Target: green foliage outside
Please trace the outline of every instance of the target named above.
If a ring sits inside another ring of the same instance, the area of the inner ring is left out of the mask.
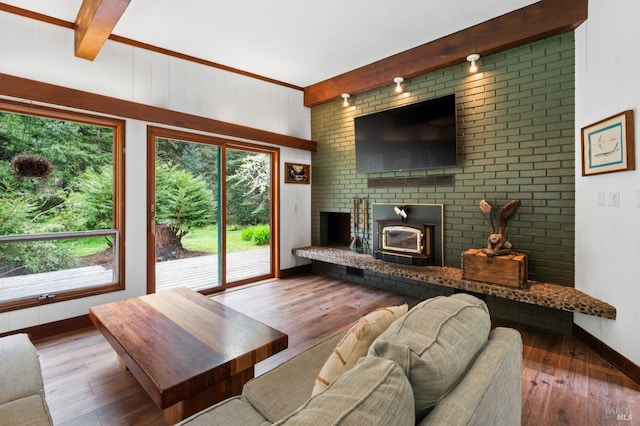
[[[109,229],[113,228],[113,130],[92,125],[0,112],[0,235],[22,234]],[[196,240],[217,237],[219,186],[220,148],[216,146],[159,139],[157,144],[156,179],[156,218],[158,223],[168,225],[187,250],[217,252],[217,239],[206,242],[208,248],[202,250]],[[226,233],[228,251],[240,250],[253,245],[269,244],[269,227],[255,229],[251,241],[243,241],[240,234],[242,228],[270,222],[270,155],[227,148],[227,187],[226,201],[228,230],[237,229]],[[100,238],[0,244],[0,277],[12,271],[31,273],[69,268],[77,264],[79,257],[102,251],[113,242]],[[52,176],[44,181],[16,177],[10,167],[11,159],[23,152],[44,157],[53,164]]]
[[[262,223],[268,223],[270,218],[270,159],[269,155],[229,149],[227,153],[227,223],[236,224],[242,226],[256,225]]]
[[[194,229],[186,236],[182,240],[184,248],[188,250],[203,252],[214,254],[218,254],[218,230],[217,226],[213,225],[207,227]],[[257,248],[256,244],[252,240],[246,241],[241,238],[243,230],[240,229],[228,228],[226,232],[226,249],[228,253],[245,251]]]
[[[215,205],[213,196],[207,187],[206,181],[201,176],[195,176],[189,171],[171,163],[156,162],[156,222],[169,226],[179,241],[193,228],[214,224]]]
[[[86,256],[102,252],[109,248],[110,244],[110,241],[103,237],[96,237],[92,238],[83,238],[62,240],[58,242],[58,246],[66,248],[72,256],[77,257]]]
[[[252,226],[244,229],[241,234],[242,241],[251,241],[258,245],[266,245],[270,243],[270,226],[262,224],[260,225]]]
[[[0,277],[6,274],[17,273],[36,273],[56,269],[60,267],[70,267],[69,254],[66,249],[58,249],[52,241],[39,241],[26,243],[8,243],[0,245]],[[0,185],[2,192],[0,199],[0,235],[23,234],[33,229],[31,219],[36,206],[26,198],[24,194],[12,190],[4,181]]]
[[[113,168],[109,165],[104,165],[96,171],[88,169],[78,178],[76,183],[69,193],[65,202],[61,205],[57,214],[57,220],[65,224],[66,229],[77,231],[82,230],[98,230],[111,229],[113,225]]]
[[[104,165],[112,164],[113,150],[113,130],[92,125],[0,112],[0,178],[6,178],[19,191],[29,195],[38,207],[38,214],[47,216],[39,219],[38,223],[52,222],[51,217],[59,205],[63,203],[72,187],[77,183],[79,176],[89,169],[97,170]],[[15,179],[9,165],[12,158],[21,153],[26,153],[41,156],[49,160],[53,165],[53,175],[44,182],[28,179]]]
[[[41,233],[74,230],[63,223],[77,223],[77,219],[63,220],[62,215],[65,203],[79,176],[88,169],[109,163],[112,156],[113,137],[112,130],[89,125],[15,114],[0,112],[0,235]],[[0,276],[10,273],[34,273],[71,267],[75,264],[75,259],[70,255],[69,250],[55,241],[32,242],[0,244]],[[23,152],[47,158],[53,164],[53,175],[46,181],[16,178],[10,167],[11,159]]]
[[[189,233],[183,237],[182,244],[185,249],[197,252],[203,252],[214,254],[218,254],[218,230],[217,225],[211,225],[204,227],[191,229]],[[93,254],[105,250],[107,247],[103,238],[86,238],[75,240],[67,240],[60,242],[60,246],[67,247],[73,256],[84,256]],[[235,227],[229,227],[226,232],[227,252],[238,252],[245,251],[257,248],[256,243],[251,239],[247,240],[243,240],[242,235],[245,230]]]

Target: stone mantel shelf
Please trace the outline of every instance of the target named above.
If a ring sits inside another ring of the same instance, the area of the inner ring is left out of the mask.
[[[431,284],[469,291],[570,312],[575,312],[610,319],[616,319],[616,308],[598,299],[588,295],[574,288],[555,284],[527,281],[531,285],[527,288],[517,288],[500,285],[462,279],[462,270],[456,268],[432,266],[415,266],[392,263],[377,259],[370,255],[334,248],[314,246],[292,249],[293,254],[297,257],[382,273]]]

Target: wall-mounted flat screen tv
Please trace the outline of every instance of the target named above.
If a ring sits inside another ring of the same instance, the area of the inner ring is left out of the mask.
[[[366,173],[448,167],[457,165],[457,154],[456,105],[455,94],[354,118],[355,133],[356,165],[357,173]]]

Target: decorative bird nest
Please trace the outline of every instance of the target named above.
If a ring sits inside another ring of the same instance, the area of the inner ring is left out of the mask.
[[[40,156],[29,154],[17,154],[11,161],[10,165],[18,177],[29,178],[45,179],[50,176],[53,170],[53,164],[47,159]]]

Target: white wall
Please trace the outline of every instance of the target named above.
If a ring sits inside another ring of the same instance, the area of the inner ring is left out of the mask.
[[[280,210],[280,237],[285,244],[281,244],[280,257],[281,261],[280,268],[286,269],[311,262],[302,260],[290,254],[292,249],[311,245],[311,185],[284,183],[284,162],[311,164],[311,153],[298,150],[283,148],[281,152],[281,157],[286,159],[281,160],[281,170],[280,185],[281,189]],[[311,181],[313,181],[313,167],[311,173]]]
[[[197,115],[306,139],[310,139],[310,111],[303,106],[303,93],[299,91],[109,41],[105,45],[94,62],[73,57],[73,32],[68,29],[0,12],[0,26],[4,40],[0,45],[0,72],[57,85]],[[0,332],[5,332],[86,314],[91,306],[123,298],[144,294],[146,290],[146,168],[146,123],[128,119],[126,123],[126,291],[37,307],[0,314]],[[311,191],[309,185],[281,185],[281,269],[295,266],[295,259],[291,254],[292,248],[310,244],[310,215]],[[311,163],[311,152],[283,147],[280,158],[281,164],[286,161]],[[29,100],[26,93],[23,100]]]
[[[640,169],[640,108],[640,80],[638,76],[640,57],[635,53],[640,35],[640,3],[636,0],[589,0],[589,18],[575,33],[576,51],[576,220],[575,287],[617,307],[617,320],[608,320],[580,314],[573,315],[575,323],[636,364],[640,364],[640,221],[640,170],[585,177],[581,177],[580,140],[580,128],[628,109],[635,110],[636,163]],[[612,192],[620,192],[620,207],[610,207],[607,200]],[[598,206],[598,193],[605,193],[605,206]]]

